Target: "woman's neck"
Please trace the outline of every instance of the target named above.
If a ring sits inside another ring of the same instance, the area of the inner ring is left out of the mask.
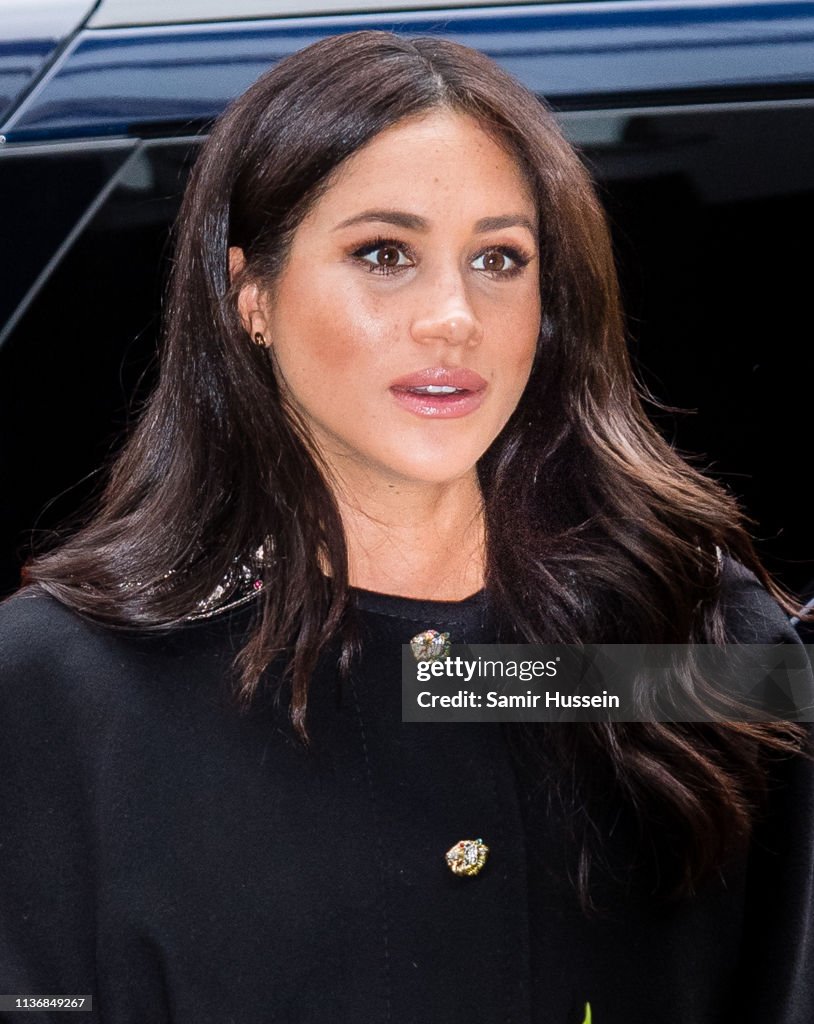
[[[482,499],[475,471],[469,476],[442,484],[386,481],[369,478],[356,481],[352,493],[347,483],[335,490],[348,544],[350,584],[359,588],[414,598],[456,601],[467,597],[482,588],[484,579],[485,551]]]

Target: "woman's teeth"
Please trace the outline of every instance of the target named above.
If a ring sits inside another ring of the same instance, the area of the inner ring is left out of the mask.
[[[464,390],[452,386],[430,385],[419,387],[413,387],[408,390],[420,394],[439,395],[446,395],[455,393],[459,391]]]

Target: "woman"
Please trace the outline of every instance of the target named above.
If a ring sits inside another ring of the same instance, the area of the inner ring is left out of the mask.
[[[107,1023],[298,1021],[629,1023],[634,1022],[810,1021],[814,1005],[810,965],[811,779],[795,725],[560,725],[518,735],[497,725],[401,723],[400,646],[431,627],[458,642],[793,642],[782,598],[758,562],[731,498],[680,460],[647,423],[630,378],[607,226],[587,176],[544,107],[485,57],[452,43],[365,31],[323,41],[282,62],[240,98],[216,125],[195,168],[181,211],[161,378],[92,518],[62,546],[29,562],[26,587],[2,608],[3,720],[0,966],[5,992],[93,995],[96,1018]],[[489,857],[468,875],[452,872],[445,851],[477,836]]]

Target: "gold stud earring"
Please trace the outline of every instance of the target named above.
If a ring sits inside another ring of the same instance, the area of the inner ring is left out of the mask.
[[[253,339],[256,344],[260,346],[265,347],[265,339],[264,334],[258,331],[253,334]]]

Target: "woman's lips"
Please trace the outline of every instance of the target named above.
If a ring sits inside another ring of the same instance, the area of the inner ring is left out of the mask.
[[[425,369],[399,378],[391,383],[390,390],[397,402],[403,407],[420,416],[436,418],[455,418],[464,416],[474,411],[481,405],[485,395],[487,383],[479,374],[467,369],[451,369],[435,367]]]

